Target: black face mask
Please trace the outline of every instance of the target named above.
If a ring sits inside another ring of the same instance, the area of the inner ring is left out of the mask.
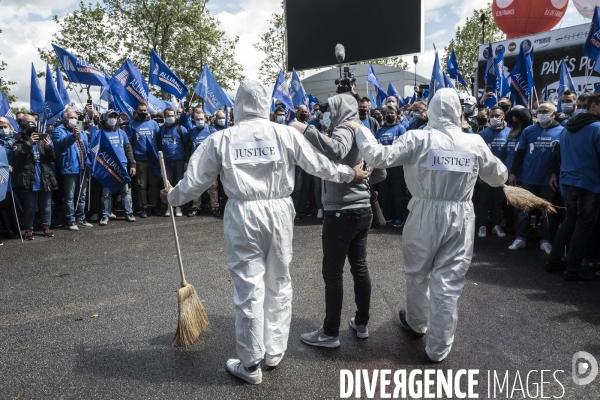
[[[301,123],[302,122],[306,121],[307,117],[307,115],[305,114],[300,114],[298,115],[298,119]]]
[[[359,109],[358,112],[359,116],[364,118],[365,117],[367,116],[367,110],[365,109]]]
[[[37,128],[37,126],[36,122],[30,121],[24,121],[21,123],[21,127],[24,133],[29,136],[35,132]]]
[[[95,116],[94,118],[93,116],[93,121],[95,125],[98,125],[100,120],[100,118]]]
[[[484,126],[487,122],[487,118],[477,117],[477,122],[480,126]]]
[[[138,112],[137,115],[137,119],[141,121],[145,121],[147,117],[148,114],[146,113],[142,113]]]
[[[374,117],[379,123],[380,124],[381,124],[383,120],[383,117],[381,116],[376,116]]]
[[[505,114],[510,110],[510,106],[508,105],[499,105],[502,110],[503,110]]]
[[[387,124],[393,124],[396,120],[395,116],[391,115],[386,115],[385,119]]]

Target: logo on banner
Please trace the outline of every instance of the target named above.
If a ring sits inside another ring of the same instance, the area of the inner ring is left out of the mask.
[[[476,157],[474,154],[466,152],[461,152],[438,150],[428,150],[427,169],[433,171],[448,171],[468,173],[472,173],[476,162]]]
[[[517,47],[515,42],[511,42],[508,46],[508,48],[509,52],[513,52],[516,48]]]
[[[129,72],[126,70],[124,70],[117,75],[116,74],[116,79],[124,86],[128,85],[127,84],[127,81],[129,76]]]
[[[498,56],[501,50],[506,48],[503,46],[505,45],[500,45],[496,47],[495,51],[495,55]]]
[[[68,55],[65,55],[63,58],[63,63],[65,70],[74,71],[76,71],[76,69],[72,61]]]
[[[246,142],[230,143],[230,157],[232,164],[259,163],[265,163],[275,161],[279,161],[281,157],[277,141],[260,141],[256,142]]]
[[[154,75],[158,75],[159,69],[159,65],[157,64],[156,63],[155,68],[153,72]]]

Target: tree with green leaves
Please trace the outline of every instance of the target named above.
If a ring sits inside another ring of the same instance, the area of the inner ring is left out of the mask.
[[[468,18],[463,26],[457,28],[455,37],[450,42],[444,49],[445,53],[441,60],[442,65],[446,65],[452,49],[455,51],[459,64],[462,69],[462,74],[466,82],[470,84],[472,76],[474,78],[474,70],[473,65],[477,62],[478,54],[477,49],[480,44],[498,41],[503,39],[504,35],[501,30],[497,27],[492,15],[492,6],[489,2],[486,8],[474,10],[472,15]],[[480,18],[482,14],[486,14],[487,20],[485,27],[485,38],[482,37],[482,27]]]
[[[7,81],[3,79],[2,79],[0,87],[0,90],[3,96],[7,96],[9,103],[11,103],[17,100],[17,96],[10,94],[10,86],[14,85],[16,82],[11,81]],[[5,69],[7,65],[6,61],[0,60],[0,72],[5,70]],[[0,28],[0,33],[2,33],[2,31]]]

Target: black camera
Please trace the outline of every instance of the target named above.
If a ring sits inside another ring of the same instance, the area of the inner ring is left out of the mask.
[[[348,66],[344,67],[342,77],[335,80],[335,84],[338,86],[336,92],[337,94],[350,92],[355,85],[356,79],[355,75],[350,72],[350,68]]]

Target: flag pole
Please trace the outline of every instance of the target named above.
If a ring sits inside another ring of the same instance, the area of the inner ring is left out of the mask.
[[[14,191],[11,190],[11,194],[12,198],[14,213],[15,211],[15,217],[17,224],[18,229],[19,231],[19,235],[21,239],[22,243],[24,242],[22,233],[18,219],[18,215],[17,213],[14,195]]]

